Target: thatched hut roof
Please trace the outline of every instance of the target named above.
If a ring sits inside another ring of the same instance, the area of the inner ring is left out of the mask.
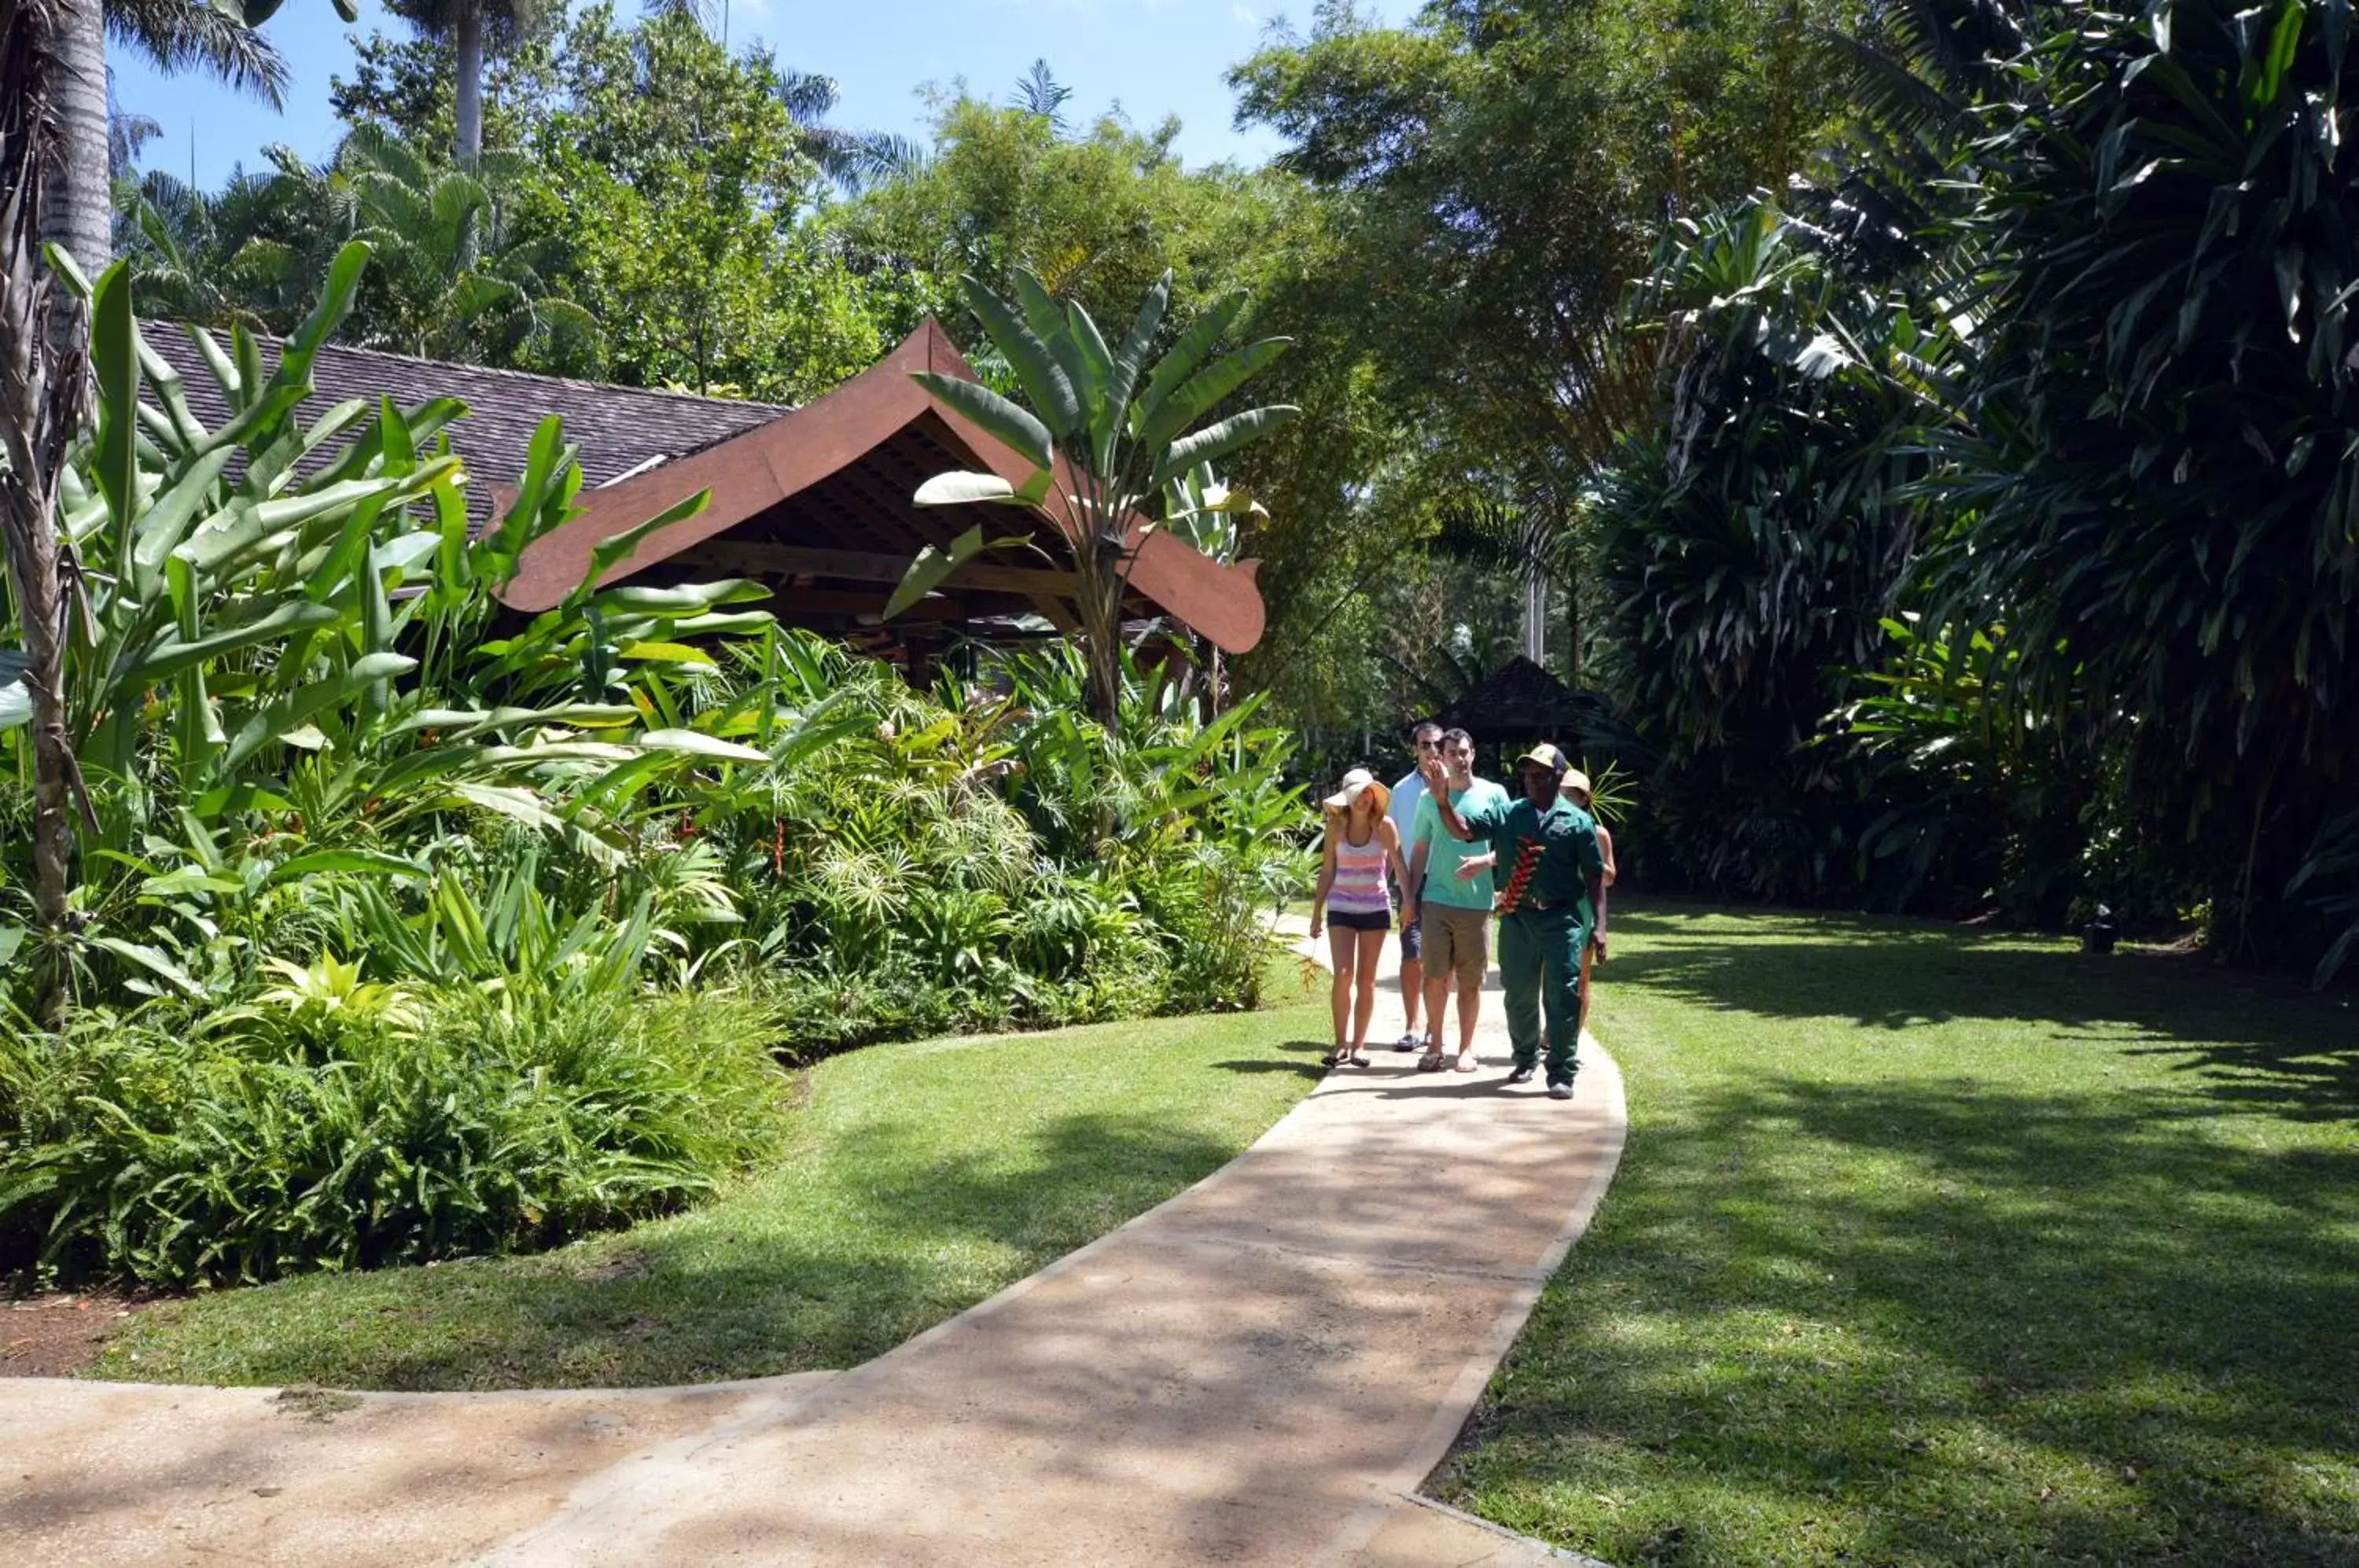
[[[1580,734],[1595,725],[1604,711],[1602,701],[1593,693],[1576,691],[1531,659],[1518,654],[1433,716],[1443,726],[1465,729],[1477,742],[1520,743],[1546,739],[1569,746],[1577,746]]]

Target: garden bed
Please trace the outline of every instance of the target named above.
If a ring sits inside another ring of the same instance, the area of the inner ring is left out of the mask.
[[[103,1347],[93,1375],[143,1380],[410,1389],[677,1384],[845,1367],[871,1357],[986,1297],[1197,1181],[1246,1148],[1316,1082],[1326,1018],[1287,985],[1287,1004],[1258,1012],[1092,1026],[1045,1033],[882,1045],[824,1060],[804,1074],[786,1155],[691,1212],[534,1256],[307,1277],[170,1301],[142,1312]]]

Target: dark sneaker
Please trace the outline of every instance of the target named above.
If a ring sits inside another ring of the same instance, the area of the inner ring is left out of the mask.
[[[1571,1100],[1573,1096],[1573,1084],[1569,1081],[1560,1081],[1549,1085],[1548,1091],[1550,1097],[1557,1100]]]
[[[1535,1075],[1536,1068],[1529,1065],[1516,1065],[1507,1075],[1506,1082],[1511,1084],[1520,1084],[1529,1083]]]

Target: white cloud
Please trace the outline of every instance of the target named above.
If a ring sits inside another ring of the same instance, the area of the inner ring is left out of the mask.
[[[1254,10],[1241,0],[1234,0],[1232,5],[1232,16],[1240,26],[1250,31],[1257,29],[1260,24],[1260,18]]]

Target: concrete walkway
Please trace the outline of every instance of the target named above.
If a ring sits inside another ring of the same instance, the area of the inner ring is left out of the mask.
[[[1577,1098],[1568,1105],[1502,1083],[1506,1056],[1493,992],[1476,1074],[1414,1073],[1412,1057],[1378,1050],[1374,1068],[1335,1073],[1240,1159],[1150,1213],[875,1360],[847,1371],[698,1388],[429,1396],[349,1396],[0,1379],[0,1559],[47,1563],[1535,1563],[1568,1558],[1417,1498],[1612,1176],[1624,1140],[1624,1095],[1614,1062],[1585,1041]]]

